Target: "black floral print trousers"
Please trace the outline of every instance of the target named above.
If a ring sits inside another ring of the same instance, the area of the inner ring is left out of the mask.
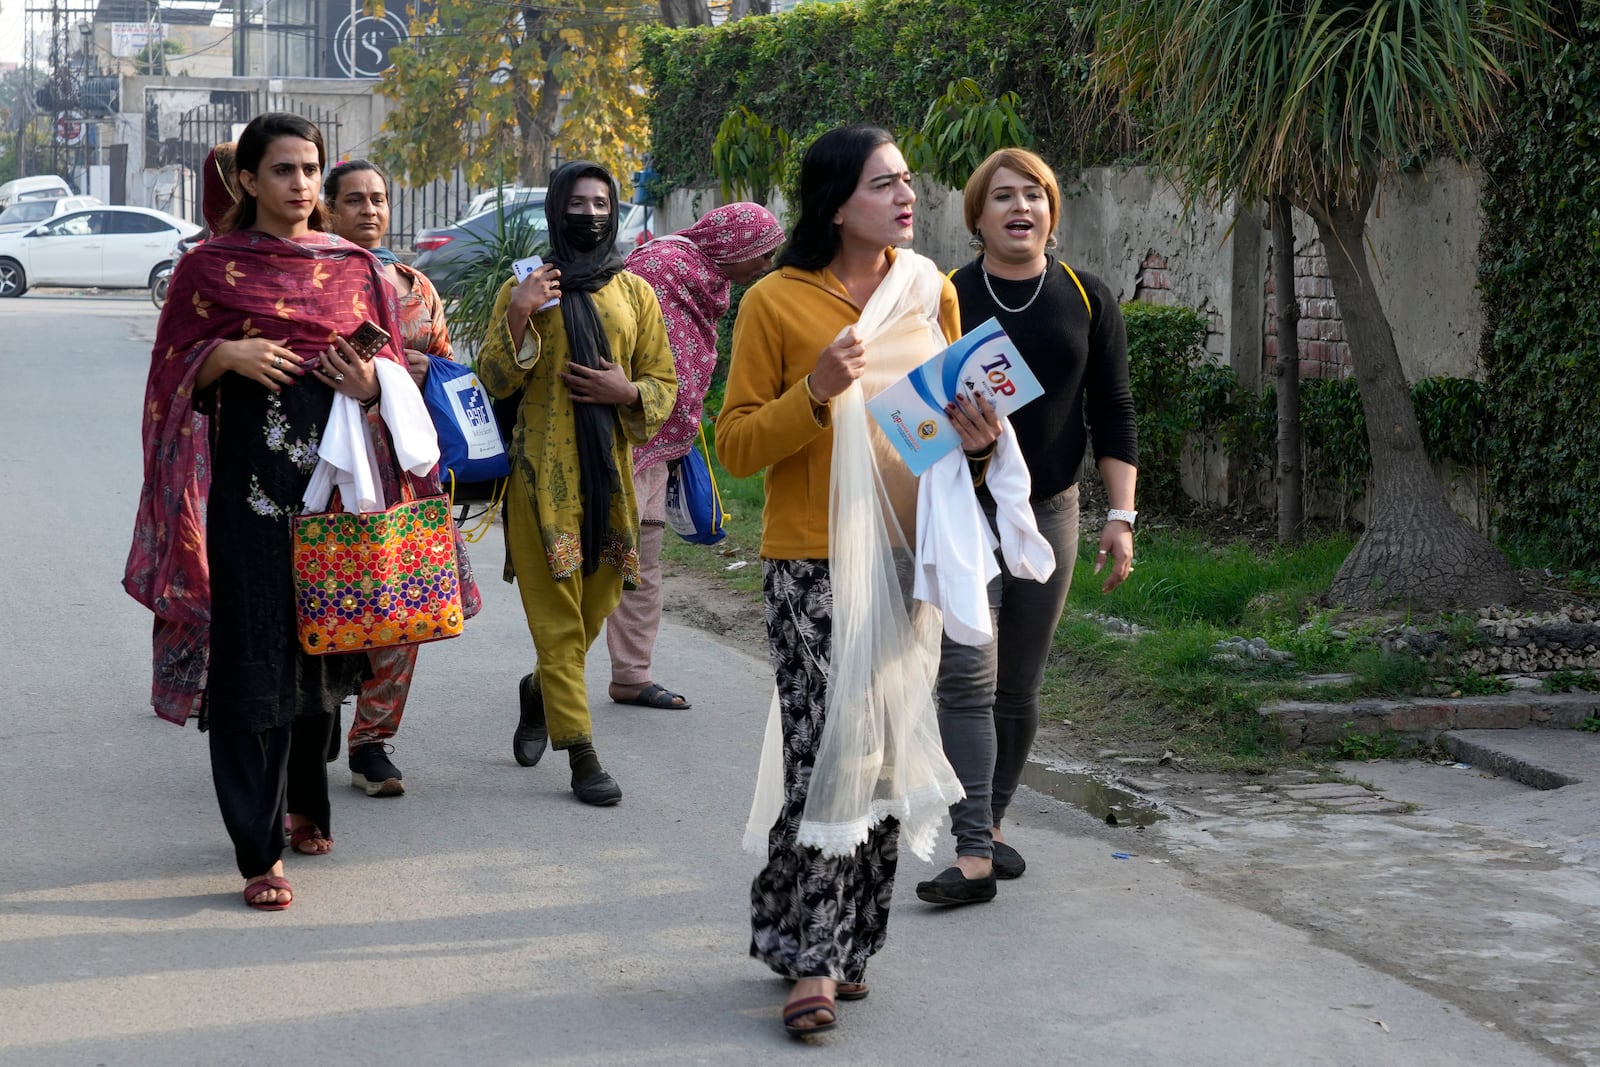
[[[867,961],[884,944],[898,853],[898,822],[886,818],[849,857],[824,857],[819,851],[799,845],[796,839],[826,715],[827,668],[831,652],[832,598],[828,564],[826,560],[764,560],[765,614],[782,718],[784,805],[768,837],[768,862],[752,883],[752,956],[787,978],[829,977],[842,982],[863,982]]]

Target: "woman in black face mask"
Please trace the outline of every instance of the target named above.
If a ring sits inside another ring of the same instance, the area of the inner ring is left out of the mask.
[[[678,390],[672,357],[657,299],[647,282],[626,273],[614,245],[617,228],[617,186],[607,171],[592,162],[576,161],[559,168],[550,178],[545,207],[552,246],[549,262],[519,282],[506,282],[491,318],[495,325],[479,356],[478,373],[495,398],[521,393],[505,512],[509,573],[515,572],[537,655],[537,667],[519,685],[521,716],[513,741],[514,756],[523,767],[536,764],[549,744],[568,752],[572,790],[582,802],[610,805],[621,799],[619,784],[603,769],[594,750],[584,673],[586,654],[627,585],[637,584],[638,515],[632,475],[631,446],[649,441],[670,413]]]

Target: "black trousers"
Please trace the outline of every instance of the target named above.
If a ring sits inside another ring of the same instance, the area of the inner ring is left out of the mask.
[[[239,871],[246,879],[265,874],[282,856],[285,846],[284,821],[288,812],[307,816],[331,838],[331,813],[327,781],[327,754],[336,719],[334,713],[297,716],[291,725],[256,732],[212,729],[208,731],[213,777],[223,821],[234,844]]]

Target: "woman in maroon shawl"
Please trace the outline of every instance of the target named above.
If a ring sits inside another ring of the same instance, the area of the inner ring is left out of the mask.
[[[251,907],[281,911],[293,898],[282,872],[285,814],[291,826],[290,846],[303,854],[325,854],[332,844],[325,760],[338,706],[362,677],[365,655],[307,657],[297,641],[290,559],[290,524],[318,459],[317,447],[337,391],[371,406],[379,397],[377,373],[342,339],[369,319],[396,338],[377,356],[404,363],[391,293],[370,254],[326,232],[319,188],[326,160],[323,140],[315,125],[297,116],[269,112],[250,122],[238,141],[236,166],[240,197],[215,236],[180,259],[159,325],[147,387],[143,434],[145,477],[124,586],[156,614],[153,702],[159,715],[181,724],[195,711],[208,735],[216,792]]]

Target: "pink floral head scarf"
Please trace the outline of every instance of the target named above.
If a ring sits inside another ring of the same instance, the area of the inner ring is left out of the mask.
[[[625,269],[650,283],[660,303],[680,385],[673,411],[655,437],[633,451],[636,471],[686,454],[698,434],[704,397],[709,387],[716,360],[717,324],[729,307],[732,283],[718,267],[759,258],[774,250],[783,242],[785,234],[777,219],[762,205],[739,201],[712,210],[691,227],[643,245],[628,256]]]
[[[736,202],[712,210],[692,226],[675,235],[692,243],[717,265],[726,265],[758,258],[775,250],[785,237],[784,231],[776,218],[763,206],[747,202]]]

